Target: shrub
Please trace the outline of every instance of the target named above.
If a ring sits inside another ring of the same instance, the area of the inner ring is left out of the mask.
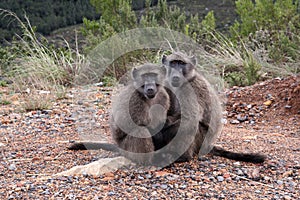
[[[6,75],[12,79],[14,88],[19,91],[29,90],[32,92],[28,96],[27,102],[25,102],[25,110],[38,109],[47,108],[52,100],[56,98],[56,93],[62,92],[61,88],[67,86],[74,84],[77,76],[81,71],[82,67],[86,65],[84,57],[77,51],[72,50],[66,42],[68,48],[62,48],[58,49],[49,44],[47,40],[35,33],[35,27],[31,26],[29,20],[25,15],[26,22],[22,22],[15,14],[9,11],[0,9],[0,14],[13,17],[19,24],[23,31],[22,36],[16,36],[16,38],[12,45],[1,51],[2,52],[1,56],[5,58],[3,67]],[[40,90],[50,92],[51,95],[47,95],[47,97],[43,97],[38,91]]]
[[[271,0],[257,0],[254,2],[251,0],[238,0],[236,3],[236,11],[239,16],[239,20],[235,22],[230,31],[233,39],[237,41],[241,38],[246,41],[250,35],[251,39],[255,38],[255,43],[263,43],[265,48],[268,50],[270,59],[271,57],[274,62],[280,63],[288,61],[298,62],[299,60],[300,41],[298,36],[300,33],[300,15],[298,9],[299,5],[299,1],[287,0],[279,0],[275,1]],[[258,33],[267,32],[262,39]]]
[[[90,2],[95,6],[97,11],[102,14],[101,18],[98,20],[90,20],[84,19],[84,26],[82,30],[88,41],[88,45],[85,49],[87,53],[96,46],[110,37],[116,34],[132,28],[158,27],[162,27],[181,32],[201,42],[208,38],[208,31],[213,31],[215,28],[215,21],[213,12],[209,12],[209,13],[200,24],[198,15],[192,16],[186,16],[184,12],[177,6],[168,6],[166,0],[159,0],[157,7],[150,7],[151,3],[151,0],[146,0],[146,6],[139,20],[137,20],[137,16],[132,10],[130,6],[132,1],[126,0],[123,1],[119,0],[115,1],[103,0],[93,0]],[[145,60],[146,55],[148,62],[154,61],[152,59],[156,57],[157,52],[153,52],[152,50],[140,50],[123,55],[114,62],[106,71],[104,75],[108,76],[113,75],[118,78],[124,74],[127,70],[127,65],[132,63],[133,58],[140,60]]]

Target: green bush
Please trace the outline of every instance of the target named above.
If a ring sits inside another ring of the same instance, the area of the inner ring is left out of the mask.
[[[265,48],[269,51],[269,57],[273,59],[273,61],[279,63],[288,61],[294,61],[298,62],[300,58],[299,54],[300,48],[300,41],[298,36],[300,33],[300,26],[299,1],[287,0],[257,0],[254,2],[251,0],[236,0],[236,11],[239,16],[239,20],[235,22],[230,31],[233,39],[237,41],[240,39],[245,40],[249,39],[254,39],[256,43],[263,43]],[[262,38],[260,32],[267,32]]]
[[[157,7],[150,7],[151,3],[151,0],[146,0],[146,6],[139,21],[136,14],[131,7],[131,0],[119,0],[115,1],[105,0],[92,0],[91,2],[95,7],[98,12],[102,14],[100,20],[90,20],[84,19],[84,25],[82,31],[86,37],[88,42],[85,49],[86,53],[90,52],[94,47],[115,34],[134,28],[157,27],[162,27],[181,32],[197,40],[202,43],[207,36],[209,31],[213,31],[215,28],[215,20],[213,12],[209,12],[207,16],[203,20],[201,24],[198,15],[192,16],[186,16],[180,8],[176,6],[168,6],[166,0],[159,0]],[[138,60],[156,61],[151,59],[155,58],[157,53],[150,50],[141,50],[125,54],[117,59],[105,72],[105,76],[113,75],[117,78],[127,71],[127,65],[133,62],[133,58]]]

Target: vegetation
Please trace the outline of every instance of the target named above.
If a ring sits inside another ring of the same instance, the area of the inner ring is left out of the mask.
[[[300,42],[300,20],[299,1],[287,0],[274,1],[272,0],[256,0],[254,4],[252,0],[238,0],[236,3],[236,10],[240,17],[240,21],[236,21],[234,25],[231,28],[231,33],[235,39],[240,38],[253,44],[252,48],[265,48],[269,53],[269,57],[275,62],[283,62],[299,60],[300,58],[299,50]]]
[[[300,20],[299,1],[287,0],[276,1],[270,0],[236,0],[236,11],[239,17],[230,28],[230,33],[220,33],[216,28],[216,21],[213,10],[201,19],[197,14],[186,15],[182,8],[168,5],[166,0],[159,0],[156,7],[152,7],[153,1],[145,0],[145,9],[140,13],[133,10],[133,2],[129,0],[90,0],[91,5],[96,9],[93,16],[101,14],[100,19],[92,20],[87,16],[83,20],[82,32],[86,40],[86,44],[83,54],[76,49],[71,49],[66,41],[65,48],[54,48],[47,40],[36,33],[38,29],[29,22],[29,18],[25,15],[22,19],[12,12],[1,9],[2,16],[18,22],[21,32],[12,42],[10,46],[0,47],[0,73],[13,79],[15,87],[22,91],[30,89],[32,98],[36,98],[39,105],[29,105],[25,107],[48,107],[48,102],[54,100],[47,97],[39,99],[40,93],[35,91],[50,91],[56,94],[56,98],[63,98],[65,91],[64,87],[74,85],[78,77],[88,65],[85,57],[92,49],[102,42],[115,35],[134,28],[155,27],[162,27],[180,32],[191,38],[202,47],[202,51],[197,52],[201,69],[207,69],[212,66],[216,66],[225,80],[231,85],[251,85],[261,79],[290,73],[299,73],[300,49]],[[163,52],[159,50],[142,49],[124,54],[112,63],[102,78],[103,83],[107,85],[112,84],[126,72],[131,64],[145,61],[158,62],[160,57]],[[175,45],[170,43],[170,49]],[[43,104],[42,99],[48,101]],[[78,3],[83,1],[75,1]]]
[[[91,0],[92,4],[95,6],[97,11],[103,14],[99,20],[84,20],[84,25],[83,32],[88,40],[87,51],[108,38],[117,33],[125,31],[132,28],[145,27],[163,27],[182,32],[204,46],[207,51],[204,54],[211,64],[218,65],[223,71],[224,78],[231,84],[242,85],[247,85],[252,84],[261,78],[261,75],[268,76],[280,75],[278,73],[298,72],[297,64],[299,61],[299,12],[297,3],[290,0],[275,1],[269,0],[258,0],[254,3],[250,0],[240,0],[236,1],[236,10],[239,15],[239,19],[230,28],[230,35],[226,35],[219,33],[216,29],[216,24],[213,11],[209,12],[203,19],[200,19],[197,14],[188,16],[179,8],[175,6],[168,6],[166,0],[159,0],[156,8],[150,7],[151,1],[146,1],[146,7],[139,21],[130,6],[132,2],[129,0],[121,1]],[[121,70],[125,67],[122,64],[128,64],[132,55],[122,56],[121,64],[113,65],[115,70]],[[112,75],[121,74],[113,71]]]
[[[29,20],[26,15],[25,18],[26,22],[22,22],[21,19],[16,16],[16,14],[9,11],[0,9],[3,14],[13,17],[20,24],[23,33],[12,44],[12,46],[2,48],[0,56],[3,58],[1,65],[1,73],[8,77],[12,80],[14,89],[20,91],[27,93],[28,97],[28,103],[24,105],[26,110],[37,109],[44,109],[48,107],[51,101],[57,98],[61,98],[63,87],[73,85],[76,76],[80,73],[81,67],[85,65],[84,56],[77,51],[67,48],[56,49],[50,43],[49,45],[46,39],[37,35],[35,28],[31,26]]]

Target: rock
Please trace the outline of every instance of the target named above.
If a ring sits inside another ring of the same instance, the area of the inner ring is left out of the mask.
[[[288,200],[292,199],[292,197],[288,195],[284,195],[283,199]]]
[[[12,171],[16,170],[16,168],[15,164],[10,164],[12,165],[9,165],[8,169]]]
[[[283,185],[283,181],[279,180],[278,180],[275,182],[279,185]]]
[[[41,90],[40,89],[39,94],[50,94],[52,92],[49,91]]]
[[[165,184],[163,184],[159,186],[163,189],[167,189],[169,187]]]
[[[238,124],[241,123],[237,120],[231,120],[230,123],[233,124]]]
[[[237,171],[237,175],[242,176],[244,175],[243,171],[239,169]]]
[[[105,84],[102,82],[97,83],[93,84],[98,87],[101,87]]]
[[[5,147],[5,144],[0,142],[0,148],[3,147]]]
[[[267,101],[263,103],[264,105],[269,106],[273,103],[272,102],[271,100],[267,100]]]
[[[65,97],[69,99],[75,98],[74,97],[74,95],[72,94],[66,94]]]
[[[227,124],[227,119],[223,118],[221,120],[222,125],[223,124]]]
[[[222,176],[217,176],[217,180],[220,182],[224,181],[224,177]]]
[[[286,105],[285,108],[288,109],[292,108],[292,106],[288,105]]]
[[[270,181],[272,179],[268,176],[264,176],[264,180],[266,181]]]
[[[258,168],[256,168],[252,170],[248,170],[247,176],[252,179],[257,180],[260,178],[260,169]]]
[[[246,116],[239,115],[238,114],[237,119],[239,122],[243,122],[247,120],[248,118],[247,114]]]
[[[132,162],[124,157],[116,157],[114,158],[106,158],[100,159],[96,161],[86,165],[76,166],[66,171],[64,171],[54,175],[55,176],[65,176],[80,175],[85,174],[87,175],[98,176],[102,174],[114,171],[124,166],[128,166],[128,165],[132,164]]]

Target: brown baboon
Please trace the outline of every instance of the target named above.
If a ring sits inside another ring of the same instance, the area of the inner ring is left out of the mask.
[[[119,93],[113,101],[112,108],[112,112],[110,121],[112,136],[117,146],[110,144],[88,142],[90,143],[76,143],[68,148],[73,150],[86,149],[99,149],[99,148],[112,151],[119,151],[132,160],[139,163],[146,163],[153,162],[150,153],[155,151],[155,146],[153,143],[152,137],[163,128],[169,107],[169,97],[163,85],[166,77],[166,69],[160,66],[153,64],[146,64],[144,65],[133,69],[131,75],[132,79],[128,85]]]
[[[190,145],[184,147],[186,150],[184,154],[180,157],[178,161],[187,161],[192,159],[196,155],[203,155],[209,153],[231,159],[249,162],[259,163],[265,161],[265,156],[258,154],[236,153],[224,150],[223,148],[213,146],[213,143],[220,132],[222,127],[221,119],[222,117],[222,108],[218,96],[205,78],[195,70],[197,63],[195,57],[190,57],[180,52],[176,52],[168,56],[163,56],[162,62],[167,69],[167,81],[166,86],[169,92],[171,104],[168,113],[168,121],[163,130],[161,131],[165,137],[164,142],[168,143],[172,141],[176,134],[180,134],[184,135],[182,142]],[[196,120],[198,124],[193,124],[194,120]],[[191,133],[194,129],[196,133]]]

